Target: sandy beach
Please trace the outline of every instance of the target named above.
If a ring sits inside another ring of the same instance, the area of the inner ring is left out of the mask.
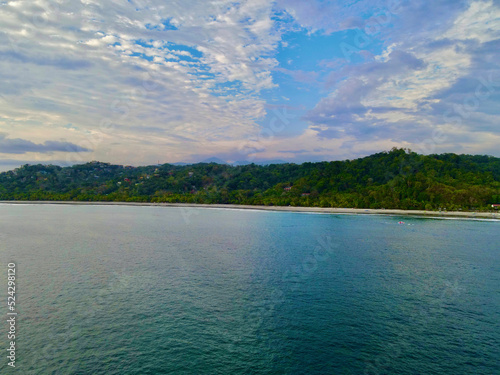
[[[364,215],[368,214],[400,216],[441,217],[469,218],[486,219],[495,219],[500,220],[500,211],[487,212],[449,211],[402,210],[400,209],[372,209],[338,208],[308,207],[276,206],[239,205],[229,204],[201,204],[179,203],[161,203],[139,202],[94,202],[72,201],[0,201],[1,204],[46,204],[69,205],[111,205],[134,206],[151,206],[174,207],[184,207],[207,208],[243,209],[291,212],[318,213],[347,214],[351,214]]]

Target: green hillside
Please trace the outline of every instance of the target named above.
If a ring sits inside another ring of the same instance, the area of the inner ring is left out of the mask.
[[[500,203],[500,157],[447,154],[424,156],[400,148],[354,160],[313,163],[233,166],[211,163],[202,163],[184,166],[166,164],[159,166],[134,167],[95,162],[69,167],[38,165],[25,165],[13,171],[0,173],[0,200],[54,200],[222,203],[260,205],[374,208],[473,210],[490,210],[493,203]]]

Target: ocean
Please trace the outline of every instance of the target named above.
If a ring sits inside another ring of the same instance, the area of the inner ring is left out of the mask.
[[[40,374],[450,374],[500,374],[500,221],[438,219],[396,216],[315,214],[250,210],[141,206],[1,205],[0,210],[0,313],[5,318],[0,335],[0,374]],[[15,265],[15,368],[9,366],[9,313],[7,301],[8,269]]]

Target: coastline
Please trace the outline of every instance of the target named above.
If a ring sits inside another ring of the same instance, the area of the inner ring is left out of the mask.
[[[218,208],[231,209],[243,209],[268,211],[291,212],[338,214],[347,214],[403,216],[431,217],[438,218],[447,218],[492,219],[500,220],[500,212],[475,212],[453,211],[436,211],[414,210],[388,209],[369,209],[347,208],[317,207],[268,206],[248,205],[220,204],[204,204],[182,203],[163,203],[141,202],[98,202],[76,201],[0,201],[0,204],[45,204],[68,205],[108,205],[131,206],[147,206],[170,207]]]

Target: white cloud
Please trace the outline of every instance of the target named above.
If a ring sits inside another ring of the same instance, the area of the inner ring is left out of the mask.
[[[485,134],[497,140],[499,115],[493,94],[479,100],[475,97],[476,88],[487,76],[500,75],[497,63],[499,55],[498,44],[500,40],[500,8],[492,1],[472,1],[466,8],[444,1],[439,3],[416,2],[401,7],[392,27],[387,27],[382,33],[386,43],[385,49],[371,60],[345,67],[332,75],[333,90],[316,105],[306,116],[321,136],[347,140],[346,135],[356,136],[358,144],[362,144],[365,138],[372,140],[389,140],[412,145],[416,149],[423,141],[435,144],[433,152],[448,151],[480,150]],[[445,115],[458,109],[462,127],[452,126]],[[463,104],[472,103],[472,109],[463,115]],[[447,141],[435,136],[436,132],[447,134]],[[492,150],[490,142],[485,142],[485,152]],[[435,9],[450,10],[446,13],[431,12]],[[429,15],[424,20],[420,17],[424,13]],[[406,63],[410,69],[401,69]],[[415,59],[423,63],[417,65]],[[405,58],[395,59],[398,55]]]
[[[203,1],[195,0],[68,1],[18,0],[0,4],[0,130],[14,139],[23,139],[39,145],[47,141],[70,142],[94,151],[81,156],[88,160],[93,159],[123,163],[145,164],[158,161],[189,161],[192,155],[231,154],[260,130],[258,124],[266,115],[267,90],[276,88],[272,72],[285,72],[304,84],[320,82],[329,66],[335,78],[314,110],[315,120],[300,136],[287,138],[283,135],[262,143],[256,155],[260,158],[292,157],[293,151],[307,149],[311,157],[330,159],[347,157],[400,145],[414,144],[438,127],[446,130],[449,139],[441,144],[443,150],[453,151],[453,142],[464,149],[477,150],[481,141],[492,149],[493,124],[499,124],[494,101],[483,101],[480,108],[467,118],[467,126],[458,130],[442,119],[442,112],[467,98],[466,82],[487,68],[494,71],[498,61],[494,43],[500,39],[500,11],[493,1],[471,1],[469,6],[450,0],[436,2],[414,1],[391,11],[386,2],[350,1],[342,3],[335,2],[288,0]],[[376,12],[390,10],[393,17],[374,38],[372,58],[359,65],[323,64],[319,74],[288,68],[303,61],[301,56],[286,56],[281,67],[276,58],[277,47],[292,48],[294,44],[282,39],[282,32],[305,28],[313,39],[317,35],[363,27]],[[296,92],[276,91],[269,102],[288,101],[298,107]],[[336,139],[328,139],[326,132],[340,119],[351,125],[337,128]],[[484,56],[478,51],[489,43],[493,45]],[[402,64],[390,63],[398,55]],[[456,87],[458,92],[442,94]],[[381,53],[378,42],[385,46]],[[346,76],[337,73],[342,68]]]
[[[115,162],[144,163],[150,162],[163,152],[162,144],[175,160],[188,156],[185,143],[171,140],[177,137],[191,138],[199,149],[204,142],[215,142],[241,139],[257,131],[256,121],[265,115],[265,102],[260,96],[261,90],[275,87],[270,71],[276,64],[273,54],[281,38],[273,29],[271,4],[267,1],[243,1],[238,5],[230,1],[203,2],[195,1],[147,1],[124,2],[106,1],[54,2],[42,0],[20,1],[0,6],[0,71],[8,72],[8,79],[0,90],[2,96],[0,128],[13,136],[41,143],[48,139],[64,139],[96,151],[87,158],[111,160]],[[140,155],[144,160],[137,159],[139,147],[149,151]],[[64,128],[66,123],[72,123],[80,131]],[[223,87],[229,84],[237,89],[231,92]],[[104,131],[100,124],[114,123]],[[99,137],[89,137],[89,132],[100,133]],[[176,29],[162,25],[168,20]]]
[[[455,20],[453,25],[443,36],[443,38],[458,39],[460,40],[475,39],[482,43],[494,40],[500,38],[500,8],[494,4],[492,0],[487,1],[478,1],[470,3],[470,7]]]

